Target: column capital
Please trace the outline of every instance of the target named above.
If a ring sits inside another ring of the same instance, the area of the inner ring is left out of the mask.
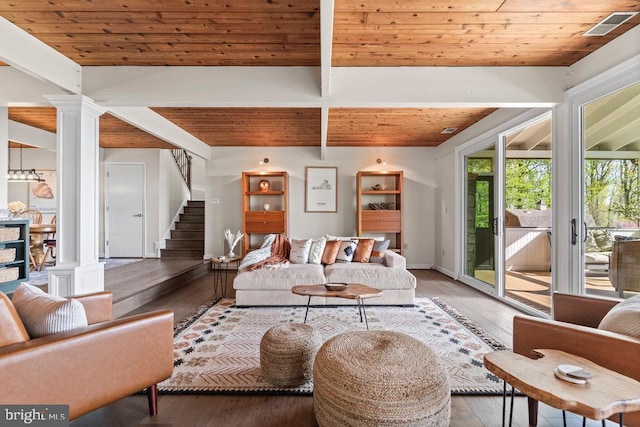
[[[72,111],[81,110],[86,113],[89,113],[96,118],[105,113],[107,109],[97,104],[89,97],[82,95],[53,95],[44,97],[59,110],[66,111]]]

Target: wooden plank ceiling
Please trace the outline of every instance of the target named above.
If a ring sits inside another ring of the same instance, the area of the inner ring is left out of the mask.
[[[281,0],[0,0],[0,15],[83,66],[182,66],[320,66],[320,0],[292,2]],[[582,37],[584,32],[614,11],[640,11],[640,0],[432,0],[335,0],[332,66],[566,66],[574,63],[639,23],[640,14],[604,37]],[[164,108],[157,111],[211,145],[320,145],[319,109],[168,109]],[[486,115],[489,110],[448,109],[339,109],[330,111],[329,145],[365,146],[369,145],[432,146],[447,140],[438,133],[445,127],[465,128]],[[156,147],[165,143],[105,114],[101,120],[101,147]],[[12,108],[14,118],[19,114]]]

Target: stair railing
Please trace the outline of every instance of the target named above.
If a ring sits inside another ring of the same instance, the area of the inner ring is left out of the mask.
[[[174,159],[182,177],[189,191],[191,192],[191,162],[192,158],[185,149],[171,149],[171,152]]]

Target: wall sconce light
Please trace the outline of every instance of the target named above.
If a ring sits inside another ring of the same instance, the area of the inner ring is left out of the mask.
[[[377,158],[376,161],[377,164],[380,164],[384,166],[386,165],[386,161],[380,158]]]
[[[269,163],[269,158],[266,157],[264,158],[263,159],[259,161],[259,165],[264,165],[268,163]]]
[[[23,149],[24,148],[20,147],[20,169],[11,169],[11,151],[9,148],[8,157],[8,163],[7,182],[44,182],[45,180],[37,173],[35,169],[27,170],[23,169],[22,160]]]

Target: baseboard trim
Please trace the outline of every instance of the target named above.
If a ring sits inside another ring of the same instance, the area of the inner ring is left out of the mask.
[[[457,275],[452,271],[440,266],[434,265],[433,268],[435,270],[450,277],[455,280],[457,280]]]

